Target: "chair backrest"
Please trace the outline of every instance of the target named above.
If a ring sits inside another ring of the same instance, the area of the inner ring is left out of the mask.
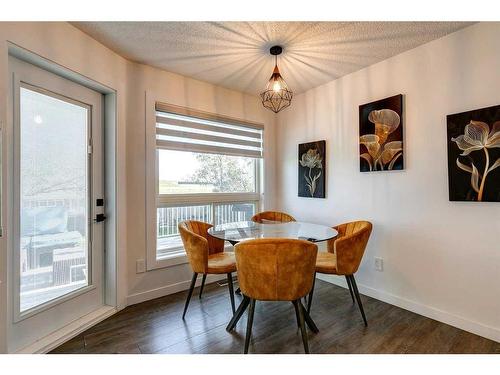
[[[310,293],[313,283],[318,246],[308,241],[293,239],[278,239],[268,238],[243,241],[234,246],[237,266],[239,285],[243,295],[258,300],[279,301],[292,301],[300,298]]]
[[[354,274],[358,269],[368,242],[372,229],[372,224],[367,221],[355,221],[338,225],[334,227],[338,232],[338,236],[328,242],[328,251],[336,255],[336,266],[338,274],[347,275]]]
[[[251,220],[258,223],[274,222],[278,223],[291,222],[297,221],[292,216],[286,213],[275,211],[265,211],[255,214],[251,219]]]
[[[188,257],[189,262],[194,272],[199,273],[204,273],[207,271],[208,263],[208,255],[219,253],[224,251],[224,241],[208,235],[207,230],[213,226],[210,224],[193,220],[179,222],[178,227],[183,244]]]

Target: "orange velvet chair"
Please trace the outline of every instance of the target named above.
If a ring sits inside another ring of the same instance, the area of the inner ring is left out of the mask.
[[[235,312],[235,307],[232,278],[232,273],[236,271],[236,262],[234,253],[224,252],[224,241],[208,235],[207,230],[213,226],[207,223],[191,220],[178,223],[179,232],[191,267],[193,271],[193,276],[191,282],[182,317],[184,319],[194,288],[199,273],[203,274],[199,297],[201,297],[207,274],[226,274],[230,296],[231,305],[233,313]]]
[[[272,211],[266,211],[255,214],[251,219],[251,221],[259,223],[273,222],[280,223],[289,222],[293,222],[297,220],[290,215],[282,212]]]
[[[312,290],[317,252],[317,245],[307,241],[291,239],[256,239],[241,242],[235,245],[235,251],[240,289],[243,296],[243,300],[227,327],[227,331],[232,330],[245,310],[249,306],[244,352],[248,353],[256,301],[289,301],[294,305],[297,319],[302,335],[305,352],[309,353],[308,341],[305,323],[315,332],[319,332],[300,300]]]
[[[372,230],[372,224],[367,221],[356,221],[338,225],[334,227],[338,232],[338,236],[328,242],[327,252],[319,252],[317,257],[315,271],[319,273],[345,276],[349,289],[353,303],[355,297],[359,307],[365,326],[367,326],[367,321],[359,294],[354,275],[360,264]],[[308,312],[310,312],[314,288],[314,285],[308,297]]]

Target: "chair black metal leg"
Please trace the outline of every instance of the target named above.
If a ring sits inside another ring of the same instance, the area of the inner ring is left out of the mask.
[[[244,350],[244,354],[247,354],[248,352],[249,345],[251,336],[255,306],[256,300],[251,298],[250,303],[250,307],[248,313],[248,314],[245,343]]]
[[[362,304],[356,282],[354,276],[355,275],[350,275],[349,278],[357,301],[365,326],[367,326],[367,321]]]
[[[319,330],[307,311],[303,305],[299,303],[299,304],[302,309],[304,313],[304,316],[305,322],[312,332],[317,333],[319,332]]]
[[[191,282],[190,287],[187,298],[185,304],[184,310],[183,312],[182,319],[184,319],[190,301],[194,288],[198,274],[195,272],[193,275]]]
[[[237,241],[233,241],[229,240],[228,242],[230,242],[230,243],[233,247],[238,243]],[[235,292],[236,294],[241,295],[241,291],[239,287],[238,287]],[[234,313],[234,308],[233,311]]]
[[[235,314],[235,308],[234,293],[233,286],[232,273],[227,273],[227,277],[229,293],[230,297],[231,304],[233,315]]]
[[[300,301],[301,300],[297,300],[293,302],[298,312],[299,317],[299,321],[302,337],[304,348],[306,354],[309,354],[309,350],[307,332],[305,326],[305,318],[304,313],[305,311]]]
[[[351,283],[349,278],[348,275],[345,276],[349,290],[352,300],[353,304],[355,301],[354,296]]]
[[[201,299],[203,290],[205,283],[207,275],[208,274],[203,274],[201,288],[200,286],[199,299]]]
[[[226,328],[226,331],[230,332],[234,328],[248,306],[250,302],[250,298],[243,296],[243,300],[236,311]]]
[[[312,302],[313,294],[315,286],[316,274],[315,272],[314,277],[312,287],[308,297],[307,306],[307,312],[310,313]]]

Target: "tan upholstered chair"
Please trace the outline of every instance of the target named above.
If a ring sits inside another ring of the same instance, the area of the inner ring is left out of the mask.
[[[317,245],[303,240],[287,239],[257,239],[240,242],[235,247],[235,251],[238,273],[238,278],[243,300],[236,313],[226,329],[230,331],[235,325],[249,304],[249,307],[244,353],[248,353],[248,350],[251,334],[256,300],[265,301],[289,301],[293,303],[299,325],[301,329],[304,348],[306,353],[309,353],[307,334],[305,327],[305,322],[316,333],[317,329],[301,302],[301,298],[307,295],[312,289],[317,251]]]
[[[275,222],[281,223],[297,221],[290,215],[282,212],[272,211],[266,211],[255,214],[250,220],[258,223]]]
[[[208,235],[207,230],[213,226],[203,222],[190,220],[179,223],[178,227],[189,262],[193,271],[193,275],[190,286],[182,317],[184,318],[191,298],[198,274],[203,274],[199,297],[201,297],[207,274],[226,274],[230,296],[231,305],[233,313],[235,312],[235,306],[232,279],[232,272],[236,272],[236,261],[233,253],[224,252],[224,241]]]
[[[372,224],[367,221],[356,221],[338,225],[334,227],[338,232],[338,236],[328,242],[327,252],[319,252],[317,257],[316,266],[316,273],[330,274],[335,275],[345,275],[353,303],[355,297],[357,301],[365,326],[367,325],[367,321],[359,294],[354,275],[360,264],[372,230]],[[314,289],[314,285],[308,299],[308,312],[310,311]]]

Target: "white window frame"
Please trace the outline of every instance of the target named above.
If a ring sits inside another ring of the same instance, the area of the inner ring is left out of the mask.
[[[255,203],[257,212],[262,210],[263,192],[262,188],[263,164],[263,158],[255,163],[255,191],[242,193],[210,193],[188,194],[170,194],[158,195],[158,153],[156,143],[156,104],[169,102],[147,90],[145,94],[146,122],[146,212],[146,271],[188,263],[187,257],[183,247],[179,247],[178,251],[173,250],[171,254],[161,259],[157,259],[157,207],[212,204],[212,219],[215,220],[215,205],[225,203]]]

